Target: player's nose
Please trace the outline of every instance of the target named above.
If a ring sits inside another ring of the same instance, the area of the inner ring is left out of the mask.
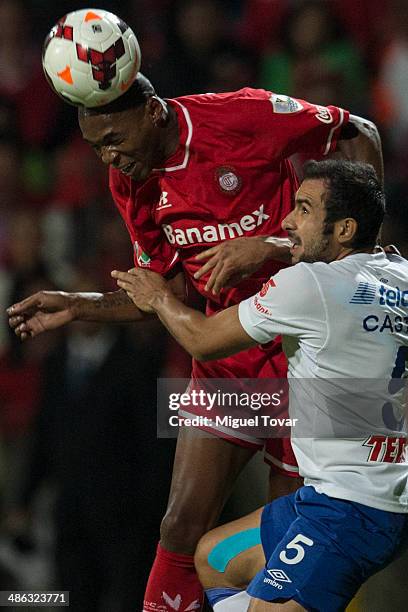
[[[296,229],[295,217],[294,216],[294,211],[292,211],[282,220],[281,225],[282,229],[285,231]]]

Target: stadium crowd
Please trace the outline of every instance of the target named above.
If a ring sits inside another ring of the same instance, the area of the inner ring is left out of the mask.
[[[56,561],[56,587],[75,579],[89,586],[84,599],[96,601],[108,582],[111,586],[102,606],[76,608],[80,610],[131,610],[129,602],[141,597],[167,495],[173,445],[156,441],[155,414],[148,414],[154,402],[155,380],[160,375],[188,377],[189,361],[155,322],[136,331],[130,326],[101,330],[98,326],[79,324],[21,345],[6,325],[5,307],[40,289],[92,290],[96,286],[107,291],[117,289],[110,276],[111,269],[127,269],[133,264],[127,233],[110,200],[106,170],[78,133],[76,111],[59,100],[50,90],[41,69],[41,42],[61,14],[83,7],[84,2],[60,0],[0,0],[0,313],[0,469],[2,532],[0,558],[2,588],[24,587],[22,575],[10,560],[11,550],[23,556],[32,552],[30,521],[41,484],[53,483],[55,502],[53,547]],[[171,97],[190,93],[232,91],[245,86],[259,87],[322,104],[334,103],[377,122],[383,140],[388,207],[387,240],[403,240],[408,223],[406,162],[408,155],[408,106],[404,97],[408,87],[408,3],[403,0],[254,0],[154,0],[100,1],[97,6],[121,15],[134,30],[142,48],[142,71],[153,81],[160,96]],[[106,366],[119,375],[104,381],[120,390],[124,354],[129,372],[135,373],[132,402],[125,402],[122,394],[99,390]],[[128,579],[114,560],[123,553],[134,591],[122,587]],[[136,490],[146,491],[144,515],[138,516]],[[131,442],[137,433],[143,440],[136,454]],[[131,407],[140,404],[140,421],[136,422]],[[124,458],[128,470],[118,472],[119,456]],[[125,590],[131,599],[119,603],[118,593]],[[101,557],[110,558],[112,567],[100,565]],[[111,536],[101,544],[100,532],[109,531]],[[89,548],[89,559],[83,559],[84,541]],[[105,501],[97,504],[100,513],[96,517],[94,499]],[[90,478],[98,471],[108,478]]]

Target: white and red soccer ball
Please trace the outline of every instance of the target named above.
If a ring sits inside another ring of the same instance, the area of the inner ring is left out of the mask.
[[[43,51],[43,67],[47,78],[54,91],[66,101],[76,105],[82,105],[90,108],[108,104],[126,92],[134,81],[140,68],[141,54],[138,42],[134,33],[121,19],[109,12],[97,9],[83,9],[68,14],[59,20],[45,40]]]

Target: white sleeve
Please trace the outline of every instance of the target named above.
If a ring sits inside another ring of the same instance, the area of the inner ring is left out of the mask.
[[[322,325],[325,325],[326,316],[322,293],[314,275],[306,264],[301,263],[280,271],[266,283],[258,294],[247,299],[239,304],[239,317],[241,325],[248,334],[261,345],[270,341],[276,336],[281,334],[291,336],[306,336],[322,329]]]

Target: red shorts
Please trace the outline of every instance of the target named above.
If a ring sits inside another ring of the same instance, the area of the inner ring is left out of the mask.
[[[227,358],[203,363],[193,360],[192,375],[189,391],[197,387],[196,380],[205,379],[286,379],[287,373],[287,362],[282,350],[280,341],[276,340],[263,346],[257,346]],[[245,434],[227,426],[218,426],[214,424],[208,426],[200,424],[199,428],[219,437],[226,439],[237,445],[264,451],[264,460],[276,471],[294,477],[299,476],[299,470],[289,436],[265,438],[255,437]],[[203,416],[206,410],[198,405],[185,407],[179,411],[180,417]]]

